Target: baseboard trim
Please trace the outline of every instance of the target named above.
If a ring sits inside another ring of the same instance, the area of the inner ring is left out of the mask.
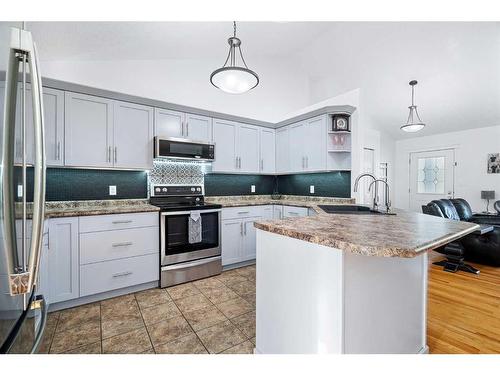
[[[255,259],[251,259],[253,260],[250,260],[242,262],[232,264],[223,266],[223,271],[225,271],[242,267],[256,264],[256,260]]]
[[[158,281],[154,281],[146,283],[137,285],[115,290],[75,299],[56,303],[49,305],[49,312],[51,312],[74,307],[103,300],[127,294],[137,292],[148,289],[160,287]]]

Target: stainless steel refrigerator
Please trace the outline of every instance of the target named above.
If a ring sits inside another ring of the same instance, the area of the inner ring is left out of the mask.
[[[44,226],[45,186],[45,162],[42,87],[36,48],[31,33],[23,29],[13,28],[10,35],[7,70],[5,82],[0,82],[4,89],[0,94],[0,102],[2,110],[0,151],[1,159],[0,180],[1,184],[0,193],[0,353],[35,353],[42,337],[47,317],[47,305],[44,298],[40,293],[40,264]],[[27,154],[34,155],[28,166]]]

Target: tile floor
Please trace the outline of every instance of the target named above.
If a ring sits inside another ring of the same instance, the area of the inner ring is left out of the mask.
[[[255,341],[255,265],[223,272],[221,275],[163,289],[157,288],[126,295],[49,314],[45,336],[40,348],[39,353],[61,353],[84,354],[113,353],[155,353],[190,354],[203,353],[252,354]]]

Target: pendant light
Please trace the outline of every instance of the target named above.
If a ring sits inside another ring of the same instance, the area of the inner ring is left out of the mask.
[[[233,22],[233,36],[228,39],[229,51],[227,58],[222,68],[216,70],[210,75],[210,80],[213,85],[225,92],[233,94],[238,94],[246,92],[252,89],[258,85],[259,81],[258,75],[247,67],[241,51],[241,40],[236,37],[236,22]],[[241,61],[239,67],[237,64],[237,50],[238,50]]]
[[[413,80],[408,83],[411,87],[412,93],[412,104],[408,107],[410,110],[408,118],[406,124],[400,127],[400,129],[406,132],[417,132],[423,129],[425,125],[420,118],[417,111],[417,107],[414,103],[414,87],[419,83],[415,80]]]

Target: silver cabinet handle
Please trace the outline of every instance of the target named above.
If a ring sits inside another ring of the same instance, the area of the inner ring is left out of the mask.
[[[306,168],[308,168],[308,156],[306,156]]]
[[[56,156],[56,160],[61,160],[61,144],[59,140],[57,143]]]
[[[242,156],[238,157],[239,161],[239,169],[241,169],[241,157]]]
[[[247,223],[245,223],[243,224],[244,228],[244,234],[246,237],[247,233]]]
[[[186,121],[186,136],[189,137],[189,122]]]
[[[116,221],[112,221],[112,224],[121,224],[132,223],[132,220],[118,220]]]
[[[123,277],[133,274],[133,272],[129,271],[125,272],[124,272],[113,274],[112,277],[114,278]]]
[[[251,212],[247,211],[239,211],[238,214],[248,214]]]
[[[264,161],[265,160],[261,159],[261,170],[265,169],[264,168]]]
[[[240,226],[240,235],[243,236],[243,224],[241,221]]]
[[[133,245],[133,242],[123,242],[121,243],[114,243],[113,242],[112,247],[124,247]]]
[[[299,215],[299,213],[295,212],[288,212],[289,215]]]
[[[117,163],[117,146],[115,146],[114,149],[114,162]]]
[[[111,151],[111,146],[108,146],[107,153],[107,162],[110,163],[111,163],[111,155],[112,149]]]
[[[235,160],[235,168],[238,169],[238,158],[236,155]]]
[[[181,121],[181,136],[184,136],[185,130],[184,132],[185,125],[183,121]]]

